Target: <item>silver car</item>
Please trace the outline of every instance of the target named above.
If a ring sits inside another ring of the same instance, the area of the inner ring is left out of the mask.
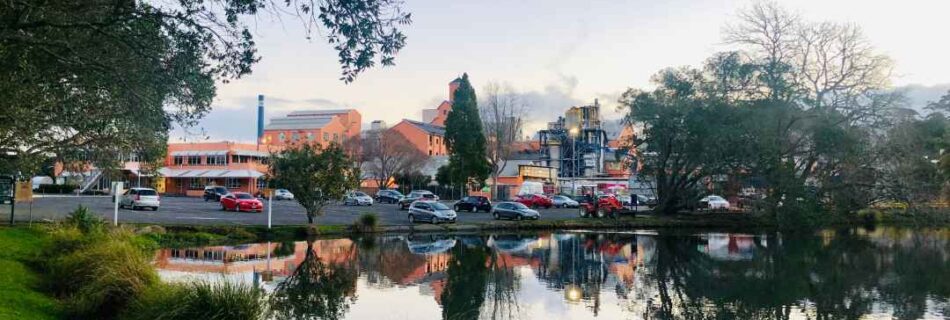
[[[566,196],[560,195],[556,195],[551,197],[553,203],[555,207],[560,208],[576,208],[580,205],[578,202]]]
[[[136,210],[147,208],[157,211],[160,205],[160,197],[156,190],[149,188],[130,188],[123,193],[119,201],[118,205],[121,209],[127,207]]]
[[[410,204],[408,218],[410,223],[414,223],[417,221],[426,221],[432,223],[436,223],[445,222],[454,223],[456,222],[457,214],[454,210],[443,204],[435,201],[415,201]]]
[[[491,213],[492,217],[496,220],[503,219],[522,220],[529,219],[536,220],[540,219],[540,213],[537,211],[529,208],[523,204],[518,202],[502,202],[497,204],[492,208]]]

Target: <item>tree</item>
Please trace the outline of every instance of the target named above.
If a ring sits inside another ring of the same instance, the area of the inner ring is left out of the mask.
[[[497,198],[497,182],[499,174],[504,170],[512,153],[514,143],[519,141],[523,124],[522,118],[527,107],[510,88],[504,87],[496,83],[491,83],[485,89],[486,97],[480,114],[486,142],[486,152],[491,170],[492,183],[491,188],[491,196]]]
[[[386,189],[397,174],[406,174],[420,170],[426,159],[426,155],[414,148],[402,134],[393,130],[377,130],[368,132],[363,142],[362,159],[365,169],[377,183],[381,189]]]
[[[308,224],[313,224],[315,217],[323,214],[323,209],[328,203],[342,198],[347,191],[354,189],[358,186],[360,173],[358,169],[352,166],[352,160],[347,157],[342,147],[334,142],[324,149],[319,144],[303,144],[292,147],[281,152],[271,158],[271,186],[283,188],[290,190],[301,205],[306,209]]]
[[[477,104],[477,100],[474,88],[470,84],[467,74],[463,74],[458,88],[455,93],[452,109],[446,119],[446,128],[445,139],[447,148],[450,154],[447,172],[451,172],[453,176],[452,181],[469,188],[483,185],[491,170],[486,153],[486,142]],[[444,180],[439,182],[444,184]]]
[[[405,45],[405,37],[397,27],[411,22],[410,15],[399,10],[401,3],[395,0],[255,0],[233,1],[209,0],[183,0],[157,5],[147,1],[89,1],[7,1],[0,3],[0,102],[0,152],[24,160],[81,155],[79,159],[107,167],[114,155],[135,152],[161,159],[172,124],[190,126],[208,112],[216,92],[216,82],[227,82],[250,73],[252,65],[259,60],[252,34],[244,20],[267,10],[274,14],[293,11],[310,33],[318,26],[338,52],[345,82],[353,81],[356,75],[376,64],[392,65],[394,55]]]
[[[636,142],[643,166],[642,171],[654,177],[658,203],[655,211],[667,214],[675,213],[698,200],[701,183],[707,181],[715,174],[729,173],[727,169],[737,167],[743,155],[730,148],[739,144],[744,135],[740,134],[734,120],[742,117],[738,110],[721,99],[702,91],[706,81],[701,71],[692,69],[667,69],[654,76],[653,81],[659,87],[653,91],[627,90],[620,99],[621,106],[627,109],[627,122],[643,124],[643,138]]]

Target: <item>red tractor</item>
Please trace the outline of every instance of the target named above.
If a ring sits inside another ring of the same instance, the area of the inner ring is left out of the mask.
[[[614,196],[615,195],[606,195],[595,196],[587,195],[578,199],[579,204],[579,213],[580,217],[594,217],[601,218],[606,217],[617,218],[623,208],[621,201]]]

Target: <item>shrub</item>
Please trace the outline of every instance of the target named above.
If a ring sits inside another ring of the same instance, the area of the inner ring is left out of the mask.
[[[74,193],[80,186],[73,184],[40,184],[35,192],[45,194],[63,194]]]
[[[77,227],[84,233],[89,233],[93,231],[98,231],[104,224],[103,220],[92,212],[86,207],[80,205],[79,207],[68,215],[64,222],[65,224]]]
[[[207,282],[198,282],[186,284],[164,284],[153,286],[141,294],[123,313],[121,318],[130,320],[161,319],[262,319],[265,311],[264,295],[262,291],[245,284],[237,284],[226,282],[215,284]]]
[[[378,218],[375,214],[369,213],[365,213],[361,215],[353,226],[353,230],[357,232],[373,232],[376,230],[378,223]]]

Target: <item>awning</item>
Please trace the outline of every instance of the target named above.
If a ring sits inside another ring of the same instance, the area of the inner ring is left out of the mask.
[[[226,170],[214,169],[210,170],[192,169],[176,169],[162,168],[158,170],[162,176],[172,178],[259,178],[265,175],[264,174],[255,170]]]
[[[231,155],[260,157],[265,158],[270,156],[270,154],[266,152],[257,151],[243,150],[234,150]]]
[[[213,150],[211,151],[176,151],[171,153],[171,156],[222,156],[227,155],[227,150]]]

